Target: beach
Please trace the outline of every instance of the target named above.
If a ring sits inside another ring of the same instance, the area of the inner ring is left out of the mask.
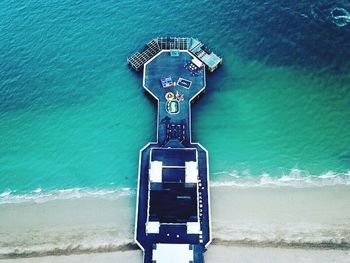
[[[213,245],[206,253],[205,262],[210,263],[232,262],[257,263],[278,263],[282,262],[289,263],[293,263],[297,262],[304,263],[309,263],[313,262],[322,263],[328,263],[332,262],[341,263],[347,263],[350,255],[349,251],[327,250],[312,250],[294,249],[272,248],[237,247],[234,246],[230,247]],[[142,255],[140,251],[124,251],[126,252],[96,253],[80,255],[62,256],[54,256],[38,258],[32,258],[9,260],[0,260],[0,262],[7,263],[13,262],[18,263],[26,262],[31,263],[76,263],[80,262],[95,263],[125,262],[134,263],[138,263],[142,262]]]
[[[349,252],[350,236],[350,199],[347,186],[333,186],[308,188],[284,187],[249,187],[215,186],[211,192],[213,242],[208,248],[206,255],[207,262],[234,262],[238,260],[245,262],[263,262],[261,257],[272,262],[280,262],[281,258],[285,258],[285,262],[292,262],[297,259],[301,262],[329,262],[330,258],[336,262],[345,262]],[[135,194],[131,191],[126,195],[109,195],[97,197],[79,197],[68,199],[26,201],[1,205],[0,246],[0,258],[5,262],[64,262],[75,262],[86,258],[92,262],[106,262],[113,259],[118,260],[127,257],[136,262],[141,262],[141,252],[133,241]]]

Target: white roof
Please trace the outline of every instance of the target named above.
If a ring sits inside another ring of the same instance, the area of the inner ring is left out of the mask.
[[[160,161],[153,161],[150,163],[149,176],[149,180],[152,182],[162,182],[162,162]]]
[[[156,249],[153,249],[153,252],[152,261],[155,261],[157,263],[189,263],[190,261],[194,262],[194,257],[193,250],[190,250],[189,246],[191,245],[187,244],[156,244]]]
[[[187,222],[187,233],[190,234],[201,234],[202,232],[201,233],[200,223],[198,222]]]
[[[160,222],[154,221],[150,221],[146,223],[146,233],[150,233],[159,234]]]
[[[204,63],[200,62],[202,61],[197,58],[193,58],[192,60],[192,64],[193,63],[198,67],[200,68],[203,64]]]
[[[185,163],[185,182],[188,183],[197,183],[198,177],[198,166],[197,162],[190,161]]]
[[[213,53],[207,54],[203,54],[205,55],[201,57],[201,60],[207,65],[211,68],[216,66],[217,65],[221,62],[221,58],[217,56],[217,55],[212,52]]]

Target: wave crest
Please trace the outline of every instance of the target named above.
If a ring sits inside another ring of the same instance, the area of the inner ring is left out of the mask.
[[[224,171],[218,173],[214,173],[214,175],[221,175],[225,178],[218,181],[211,182],[211,187],[284,187],[297,187],[301,188],[310,187],[320,187],[342,185],[350,186],[350,171],[343,173],[338,173],[331,171],[329,171],[320,175],[312,175],[306,171],[294,168],[290,172],[289,174],[283,174],[280,176],[272,176],[267,173],[263,173],[259,176],[254,176],[249,173],[249,171],[243,171],[241,175],[235,170],[231,172]]]
[[[248,170],[246,170],[240,173],[238,171],[234,170],[230,172],[226,171],[218,172],[212,174],[214,177],[220,177],[215,180],[211,180],[210,187],[296,187],[302,188],[309,187],[318,187],[342,185],[350,186],[350,171],[343,173],[338,173],[331,171],[329,171],[319,175],[312,175],[306,171],[294,168],[287,174],[283,174],[279,176],[273,176],[267,173],[263,173],[259,176],[251,175]],[[19,194],[15,191],[7,190],[0,194],[0,205],[12,203],[35,202],[40,203],[55,200],[63,200],[85,198],[92,198],[96,197],[114,200],[124,196],[128,196],[135,195],[137,189],[129,188],[99,189],[85,188],[58,189],[47,191],[37,187],[36,189],[26,194]]]
[[[136,191],[129,188],[113,189],[98,189],[82,188],[60,189],[48,191],[44,191],[40,188],[38,188],[27,194],[17,194],[16,191],[7,190],[0,194],[0,205],[5,204],[12,203],[35,202],[40,203],[55,200],[63,200],[83,198],[88,198],[99,197],[107,199],[117,199],[121,197],[131,195]]]

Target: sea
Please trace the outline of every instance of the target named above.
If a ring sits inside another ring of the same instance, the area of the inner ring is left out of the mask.
[[[156,139],[156,104],[142,90],[142,74],[134,72],[127,66],[127,58],[153,38],[160,36],[192,36],[201,40],[223,58],[223,64],[216,72],[207,75],[207,91],[192,107],[193,141],[200,143],[209,150],[211,187],[235,194],[240,191],[276,191],[283,196],[283,191],[317,191],[338,187],[347,199],[350,188],[350,2],[343,0],[289,1],[265,0],[179,1],[141,0],[100,1],[82,0],[32,0],[28,1],[2,0],[0,4],[0,219],[2,207],[83,198],[130,198],[130,205],[134,207],[138,175],[138,154],[143,145]],[[350,231],[339,232],[337,227],[337,240],[332,233],[326,243],[350,247]],[[350,209],[345,203],[341,217],[345,225],[350,227]],[[0,248],[6,246],[6,235],[0,235]],[[237,240],[247,240],[242,231]],[[296,240],[303,240],[302,230]],[[308,244],[313,242],[308,235]]]

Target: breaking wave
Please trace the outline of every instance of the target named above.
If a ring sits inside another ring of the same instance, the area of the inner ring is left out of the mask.
[[[343,173],[338,173],[331,171],[329,171],[320,175],[313,175],[306,171],[298,169],[293,169],[287,174],[283,174],[279,176],[272,176],[267,173],[263,173],[259,176],[254,176],[249,173],[249,171],[244,171],[240,174],[235,170],[231,172],[224,171],[222,172],[214,173],[214,175],[221,175],[222,179],[211,183],[211,187],[297,187],[301,188],[310,187],[321,187],[328,186],[343,185],[350,186],[350,171]]]
[[[272,176],[266,172],[258,176],[252,175],[247,170],[240,173],[235,170],[230,172],[226,171],[211,173],[211,187],[296,187],[300,188],[311,187],[318,187],[342,185],[350,186],[350,171],[343,173],[338,173],[331,171],[329,171],[320,175],[313,175],[303,170],[297,169],[293,169],[287,174],[283,174],[279,176]],[[99,189],[83,188],[77,188],[53,190],[49,191],[38,188],[26,194],[19,194],[14,190],[7,190],[0,194],[0,205],[5,204],[13,203],[34,202],[41,203],[53,200],[63,200],[83,198],[92,198],[96,197],[114,200],[124,196],[131,196],[136,194],[136,189],[132,188]]]
[[[252,217],[244,210],[254,211],[255,205],[242,199],[240,203],[246,209],[237,210],[227,204],[233,200],[227,195],[230,191],[223,193],[216,191],[217,197],[214,201],[220,200],[220,204],[213,203],[216,208],[216,214],[212,216],[212,223],[213,245],[238,246],[272,247],[319,248],[350,250],[350,228],[347,209],[337,215],[333,214],[331,220],[325,213],[325,218],[316,222],[313,216],[320,215],[314,212],[307,216],[303,210],[306,206],[293,204],[287,212],[279,206],[270,205],[275,208],[273,219],[264,217],[264,212],[257,213]],[[0,259],[35,257],[95,253],[113,252],[138,249],[133,240],[133,221],[128,219],[117,224],[80,224],[72,220],[72,225],[66,225],[42,228],[26,228],[19,232],[5,229],[0,230],[0,255]],[[290,173],[275,177],[266,173],[255,177],[246,171],[240,173],[236,171],[212,174],[212,178],[221,179],[211,183],[213,187],[251,188],[256,187],[276,188],[281,187],[291,187],[290,189],[302,187],[318,187],[340,185],[350,186],[350,172],[344,173],[327,172],[319,175],[313,175],[298,169],[293,169]],[[121,189],[95,189],[79,188],[49,191],[38,188],[25,195],[19,195],[14,191],[9,190],[0,194],[0,204],[31,202],[43,203],[51,200],[85,198],[102,198],[113,200],[123,197],[131,198],[135,196],[136,189],[125,188]],[[322,201],[311,191],[310,195],[306,195],[308,199],[307,203],[315,202],[318,207],[323,207]],[[284,217],[285,213],[296,215],[300,214],[301,220],[295,221],[294,218]],[[340,199],[332,199],[324,206],[325,210]],[[265,200],[265,204],[273,201],[281,193],[277,191],[276,195],[272,194],[272,199]],[[341,192],[346,196],[347,188]],[[255,192],[249,189],[249,196]],[[224,194],[227,199],[223,198],[219,194]],[[127,211],[123,208],[123,212],[132,213]],[[95,206],[88,209],[97,209]],[[16,208],[21,209],[22,205]],[[236,213],[240,213],[238,217]]]
[[[111,189],[101,189],[79,188],[64,189],[58,190],[44,191],[40,188],[38,188],[27,194],[17,194],[16,191],[7,190],[0,194],[0,204],[17,203],[30,202],[34,202],[41,203],[54,200],[62,200],[84,198],[90,198],[99,197],[107,199],[117,199],[121,197],[131,195],[135,193],[135,190],[129,188]]]

